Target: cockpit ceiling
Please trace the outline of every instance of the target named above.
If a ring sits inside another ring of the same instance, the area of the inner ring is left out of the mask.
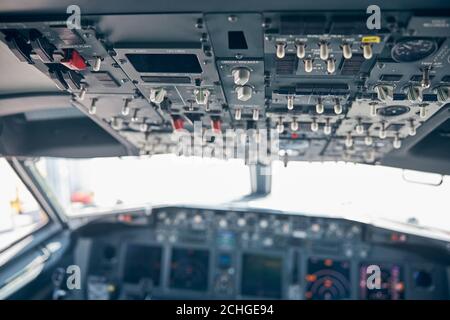
[[[166,153],[193,154],[180,149],[180,141],[173,138],[175,133],[188,133],[193,141],[196,128],[215,137],[202,136],[200,148],[217,157],[215,142],[222,141],[225,147],[227,132],[245,131],[244,148],[252,141],[261,147],[261,132],[276,132],[277,151],[269,150],[269,160],[296,161],[341,161],[409,167],[450,174],[450,165],[440,149],[450,144],[445,124],[450,116],[450,15],[443,10],[450,5],[432,0],[417,7],[428,10],[413,11],[415,3],[394,3],[381,8],[380,28],[368,29],[366,8],[361,3],[348,10],[352,2],[346,1],[309,11],[321,1],[300,9],[298,2],[286,1],[275,5],[264,1],[250,11],[245,9],[252,1],[240,3],[226,13],[224,3],[195,10],[202,1],[192,3],[188,13],[180,13],[188,4],[180,1],[171,13],[159,13],[166,4],[155,5],[153,14],[125,14],[132,8],[146,8],[153,2],[137,5],[133,1],[119,14],[102,14],[98,5],[80,3],[81,25],[73,30],[67,26],[64,3],[56,4],[48,13],[60,12],[62,16],[32,14],[16,16],[7,1],[0,5],[0,11],[6,14],[0,26],[0,115],[7,128],[26,127],[31,118],[24,116],[28,112],[42,110],[75,109],[77,115],[62,110],[64,121],[90,120],[132,155]],[[39,121],[50,121],[56,126],[59,115],[43,112],[38,117]],[[224,152],[226,158],[238,157],[238,145]],[[45,9],[47,4],[38,3],[28,7]],[[430,139],[440,143],[419,144]],[[20,151],[26,155],[26,148],[9,148]],[[61,126],[61,139],[66,134]],[[298,7],[294,12],[283,10]],[[15,5],[16,14],[22,9]],[[330,9],[339,5],[340,11]]]

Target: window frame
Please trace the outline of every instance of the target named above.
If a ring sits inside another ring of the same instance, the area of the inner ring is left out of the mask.
[[[14,259],[16,257],[34,248],[46,239],[67,228],[67,223],[60,213],[59,209],[43,191],[36,179],[36,176],[32,174],[30,167],[25,165],[24,161],[14,157],[4,157],[12,169],[25,186],[37,203],[42,211],[47,215],[48,221],[31,232],[18,238],[4,248],[0,250],[0,267]],[[22,243],[28,243],[25,245]],[[19,250],[16,248],[22,248]]]

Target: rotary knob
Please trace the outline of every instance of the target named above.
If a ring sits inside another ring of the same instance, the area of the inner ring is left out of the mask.
[[[440,86],[442,87],[438,87],[435,91],[436,92],[437,98],[439,102],[444,103],[448,101],[450,93],[450,87],[444,86]]]
[[[419,87],[413,86],[408,86],[406,90],[407,98],[410,102],[421,102],[422,100],[422,93]]]
[[[161,88],[162,89],[151,89],[150,92],[150,98],[149,96],[150,101],[154,103],[159,104],[163,101],[166,95],[166,91],[165,90]]]
[[[251,87],[247,85],[243,85],[245,86],[237,86],[235,90],[237,95],[237,99],[241,101],[248,101],[250,98],[251,100],[252,94],[253,92]]]
[[[376,86],[375,86],[374,90],[376,93],[379,100],[384,102],[387,101],[392,101],[393,99],[393,87],[388,85],[378,85]]]
[[[250,70],[246,68],[237,68],[232,71],[233,80],[236,85],[244,85],[249,81],[250,77]]]

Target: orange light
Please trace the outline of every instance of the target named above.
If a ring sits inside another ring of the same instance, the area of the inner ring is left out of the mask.
[[[325,266],[330,267],[333,265],[333,260],[331,259],[326,259],[324,262]]]
[[[404,284],[401,282],[400,282],[396,284],[395,287],[396,291],[402,292],[404,289]]]
[[[317,280],[317,276],[313,274],[310,274],[306,276],[306,280],[309,282],[313,282]]]
[[[326,279],[324,282],[324,286],[327,288],[331,288],[333,285],[333,281],[329,279]]]

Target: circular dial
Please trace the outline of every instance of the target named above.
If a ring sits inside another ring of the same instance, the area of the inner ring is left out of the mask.
[[[329,300],[346,299],[350,298],[350,265],[348,261],[334,261],[331,259],[326,259],[322,260],[320,259],[310,258],[308,262],[308,273],[306,277],[306,284],[305,298],[308,300]]]
[[[378,109],[377,113],[381,116],[386,117],[393,117],[402,115],[410,111],[410,108],[406,106],[396,105],[391,105],[393,106],[389,106],[383,107]]]
[[[209,256],[209,252],[205,250],[195,249],[173,248],[170,269],[170,288],[176,289],[203,291],[207,290],[208,284]]]
[[[438,46],[436,41],[430,39],[422,38],[407,38],[409,39],[404,39],[397,42],[392,49],[391,54],[393,59],[397,62],[413,62],[421,60],[431,55],[436,51]]]

